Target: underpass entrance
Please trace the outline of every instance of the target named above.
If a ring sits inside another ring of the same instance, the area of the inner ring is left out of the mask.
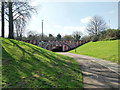
[[[57,47],[53,47],[52,51],[55,52],[62,52],[63,51],[62,48],[64,47],[60,46],[55,46]]]

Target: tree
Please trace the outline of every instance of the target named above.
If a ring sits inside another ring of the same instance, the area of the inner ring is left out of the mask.
[[[21,41],[22,40],[23,32],[25,31],[26,21],[23,19],[18,19],[16,20],[15,20],[14,24],[15,24],[17,39],[18,37]]]
[[[116,39],[120,39],[120,29],[117,29],[116,32]]]
[[[24,29],[28,20],[31,18],[31,12],[35,12],[36,11],[34,7],[33,9],[32,5],[31,7],[28,2],[18,2],[20,3],[17,2],[15,3],[14,4],[15,7],[13,11],[14,13],[13,18],[14,16],[14,25],[15,23],[16,32],[19,38],[20,36],[22,39],[22,35],[25,29]]]
[[[28,36],[28,40],[37,40],[36,37],[39,36],[35,33],[37,32],[32,31],[28,31],[27,36]]]
[[[73,40],[73,39],[72,35],[66,35],[61,39],[68,41],[69,40]]]
[[[28,2],[21,2],[19,1],[15,2],[12,0],[8,0],[10,1],[6,2],[6,5],[7,9],[6,7],[5,12],[6,18],[5,18],[9,23],[9,36],[7,37],[12,38],[14,38],[14,28],[14,24],[16,27],[15,28],[18,29],[18,28],[20,29],[15,31],[21,31],[24,32],[21,30],[25,30],[22,28],[24,28],[27,22],[31,17],[31,12],[37,11],[30,5],[29,4]],[[20,32],[20,36],[22,36],[21,32]],[[8,15],[8,19],[7,17]]]
[[[49,38],[48,36],[49,40],[55,40],[54,36],[51,34],[49,34]]]
[[[9,5],[9,15],[8,13],[9,17],[9,34],[8,38],[9,38],[13,39],[14,37],[13,22],[13,11],[12,10],[13,2],[10,1],[8,7]]]
[[[106,33],[106,38],[108,38],[119,39],[120,37],[120,30],[118,29],[108,29]]]
[[[82,37],[81,40],[88,41],[92,40],[91,39],[91,36],[90,35],[86,35]]]
[[[103,18],[99,16],[94,16],[90,21],[87,27],[87,31],[88,31],[90,35],[97,35],[101,33],[102,30],[103,32],[106,28],[106,24]]]
[[[99,40],[104,40],[106,37],[106,32],[108,31],[102,31],[99,36]]]
[[[42,40],[42,34],[38,34],[37,32],[33,31],[28,31],[27,36],[27,38],[25,39],[30,40]],[[48,40],[50,38],[48,36],[44,34],[43,36],[44,40]]]
[[[56,38],[56,40],[59,40],[57,41],[61,40],[61,35],[59,33]]]
[[[72,35],[75,41],[81,40],[80,39],[82,35],[82,33],[77,31],[75,31],[75,33],[74,31]]]
[[[2,24],[1,22],[2,26],[1,24],[1,31],[2,29],[1,33],[2,31],[2,37],[4,37],[4,2],[2,2],[1,5],[2,5],[1,10],[1,14]]]

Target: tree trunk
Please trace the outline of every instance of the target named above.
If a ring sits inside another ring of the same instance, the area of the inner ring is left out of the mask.
[[[14,39],[14,31],[13,28],[14,30],[13,25],[13,17],[12,6],[13,2],[9,2],[9,34],[8,38]]]
[[[1,12],[1,16],[2,22],[1,25],[2,23],[1,28],[2,32],[1,30],[2,34],[2,37],[4,37],[4,3],[3,1],[1,5],[2,5]]]

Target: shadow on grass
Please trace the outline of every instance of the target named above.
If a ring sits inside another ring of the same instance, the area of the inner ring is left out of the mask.
[[[91,58],[83,57],[80,56],[82,55],[78,55],[76,58],[75,56],[72,58],[76,59],[76,61],[80,64],[83,74],[84,82],[84,86],[88,88],[89,87],[93,88],[94,87],[98,88],[102,88],[106,90],[107,88],[112,90],[113,89],[119,90],[118,89],[119,87],[118,86],[120,82],[119,80],[120,78],[118,74],[112,71],[104,66],[100,65],[100,64],[93,61],[92,60]],[[71,54],[68,54],[69,57]],[[92,82],[94,83],[91,83]]]
[[[82,80],[81,71],[79,66],[77,63],[73,63],[74,60],[70,58],[66,57],[61,56],[63,55],[58,55],[52,52],[38,48],[39,47],[34,47],[28,44],[23,44],[25,45],[32,49],[33,52],[32,53],[28,51],[22,47],[17,43],[12,40],[8,40],[15,46],[22,51],[21,59],[17,60],[9,53],[9,50],[5,50],[8,48],[4,47],[2,48],[4,56],[3,54],[3,88],[11,88],[15,87],[19,88],[24,87],[24,88],[35,87],[41,88],[58,87],[63,87],[61,88],[70,87],[77,87],[82,88]],[[37,58],[35,54],[34,53],[43,57],[40,58]],[[8,43],[4,41],[3,39],[3,43]],[[47,60],[50,60],[50,62],[45,61]],[[29,56],[29,58],[26,58],[26,56]],[[4,57],[8,56],[7,57],[7,58]],[[69,60],[70,59],[72,60]]]

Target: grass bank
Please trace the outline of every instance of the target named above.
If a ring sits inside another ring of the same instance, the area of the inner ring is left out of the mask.
[[[49,88],[53,87],[58,88],[73,88],[77,87],[79,88],[83,88],[82,80],[82,76],[80,67],[77,62],[73,59],[69,57],[61,55],[55,53],[41,48],[31,44],[11,39],[7,39],[1,38],[2,40],[2,87],[5,88]]]
[[[120,47],[118,43],[118,40],[112,40],[110,41],[104,41],[90,42],[85,44],[81,46],[76,49],[77,53],[76,51],[77,54],[86,55],[94,57],[99,58],[106,60],[108,60],[116,63],[120,62],[118,60],[118,45]],[[68,51],[71,53],[75,53],[75,50],[70,50],[72,51]],[[120,39],[119,42],[120,43]]]

